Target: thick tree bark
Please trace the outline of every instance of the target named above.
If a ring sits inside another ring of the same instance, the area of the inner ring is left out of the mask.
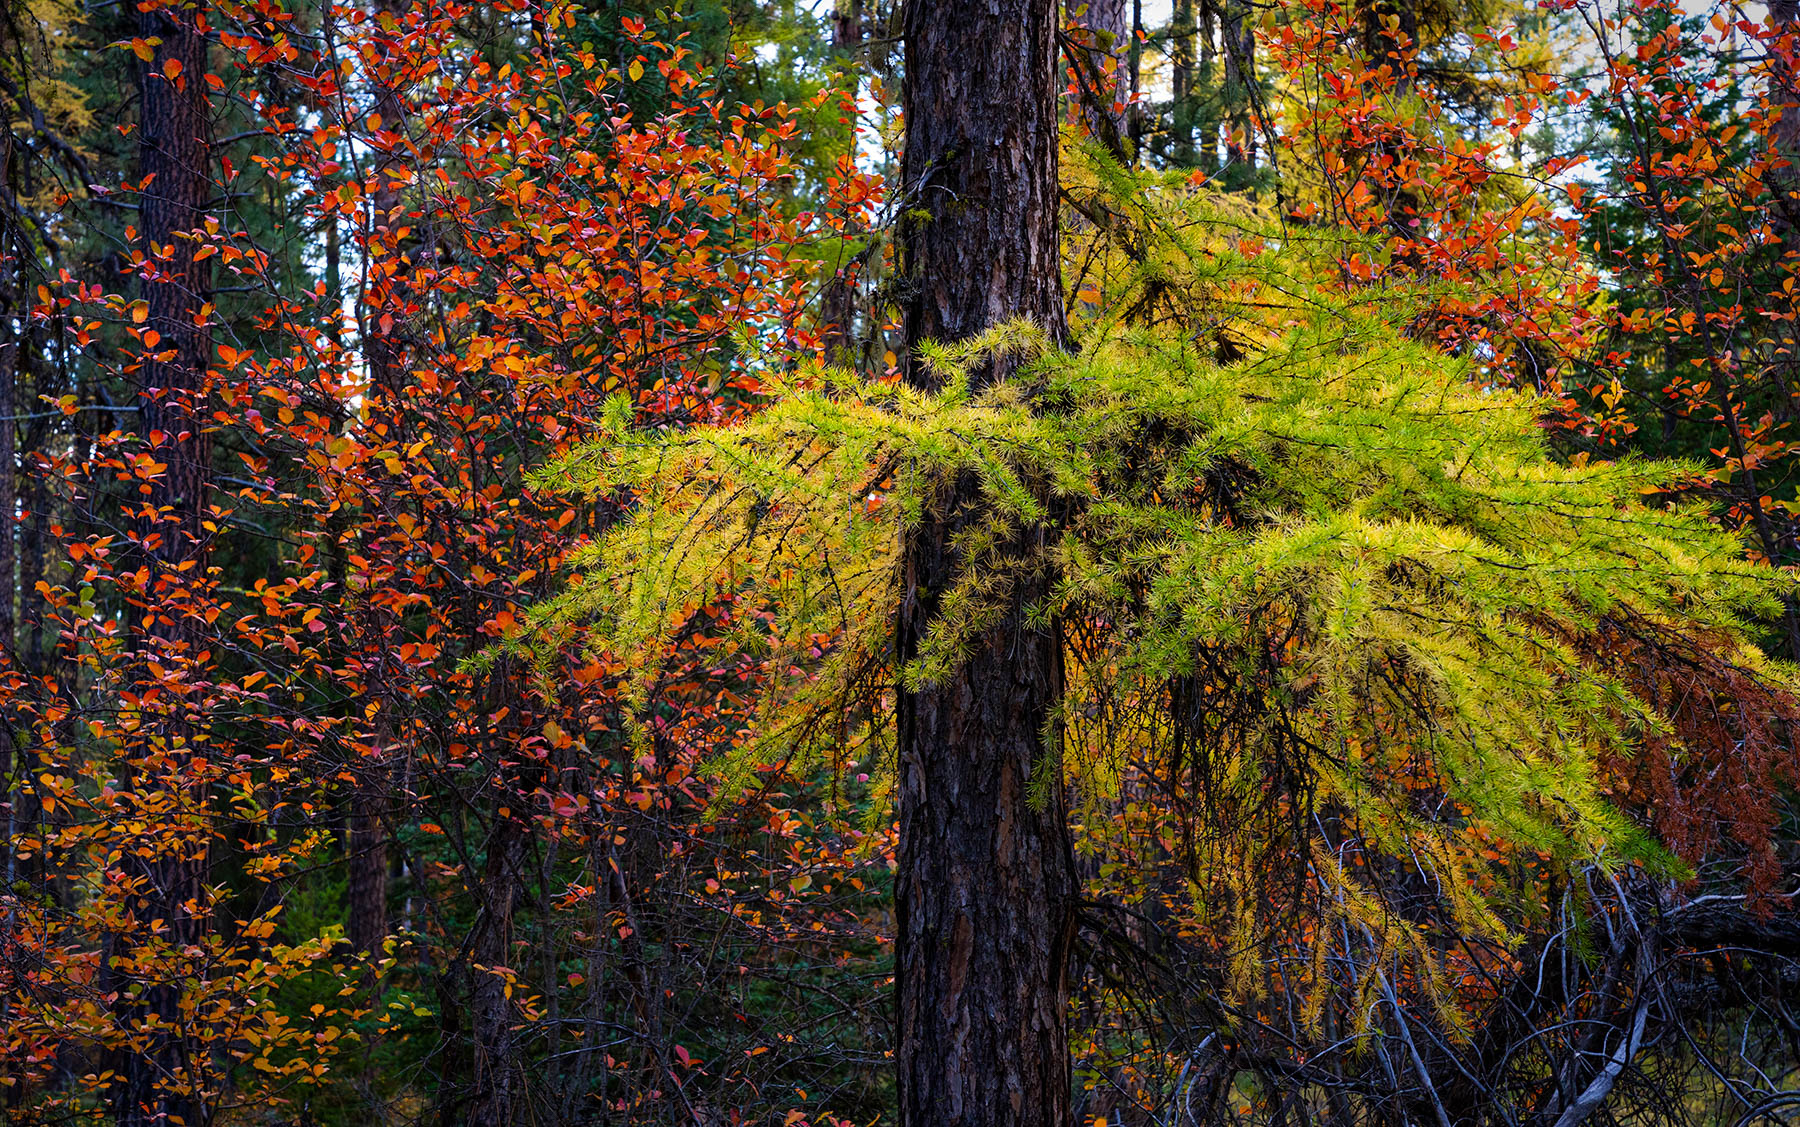
[[[1064,1127],[1070,1118],[1066,972],[1075,891],[1074,870],[1058,780],[1049,781],[1047,809],[1032,804],[1032,772],[1060,770],[1043,739],[1060,686],[1060,649],[1054,632],[1029,626],[1023,609],[1047,591],[1048,575],[1021,580],[998,623],[973,641],[965,666],[944,681],[900,698],[897,986],[900,1122],[906,1127]],[[975,8],[948,0],[915,0],[905,8],[905,189],[916,218],[902,234],[908,379],[922,387],[934,382],[918,358],[919,341],[960,341],[1010,318],[1031,317],[1059,337],[1063,331],[1056,210],[1058,61],[1055,0],[991,0]],[[915,654],[959,563],[952,543],[980,492],[967,478],[947,485],[923,526],[908,533],[904,598],[898,625],[902,656]],[[971,375],[977,386],[1009,376],[1011,362],[995,360]],[[1013,550],[1034,552],[1045,532],[1021,531]]]
[[[187,586],[202,572],[209,534],[202,528],[211,476],[211,439],[205,428],[204,382],[213,344],[204,307],[211,299],[211,264],[196,255],[202,243],[190,233],[200,231],[213,194],[205,38],[194,30],[191,14],[154,9],[138,12],[138,34],[157,45],[153,59],[139,66],[139,170],[147,185],[140,199],[139,224],[145,261],[140,287],[148,308],[146,328],[160,334],[159,357],[142,365],[139,403],[144,432],[167,469],[152,483],[148,501],[157,513],[143,522],[145,561],[149,570],[149,603],[162,611],[148,616],[139,644],[145,661],[177,662],[192,656],[199,640],[180,600],[165,594]],[[181,1122],[196,1126],[209,1121],[198,1094],[181,1091],[185,1052],[176,1035],[158,1030],[120,1053],[113,1111],[121,1127]],[[167,920],[165,936],[176,945],[197,940],[200,927],[186,906],[203,898],[204,859],[173,851],[165,856],[125,862],[144,883],[135,910],[139,921]],[[151,981],[135,1001],[121,1001],[121,1020],[135,1027],[155,1016],[164,1030],[181,1025],[179,983]],[[160,724],[156,735],[185,754],[193,731],[176,719]]]

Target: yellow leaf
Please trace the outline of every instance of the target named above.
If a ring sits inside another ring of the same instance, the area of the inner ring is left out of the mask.
[[[641,61],[635,60],[628,66],[628,74],[633,81],[639,81],[643,76],[644,72],[644,68]]]

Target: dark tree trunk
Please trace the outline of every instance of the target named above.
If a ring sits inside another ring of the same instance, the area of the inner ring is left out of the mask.
[[[861,48],[863,37],[864,0],[836,0],[832,20],[834,50],[841,54],[847,54]]]
[[[1795,233],[1800,231],[1800,41],[1790,38],[1800,36],[1800,0],[1770,0],[1769,18],[1782,37],[1795,44],[1788,53],[1776,52],[1772,68],[1771,101],[1785,107],[1771,130],[1770,138],[1776,159],[1786,163],[1771,173],[1769,181],[1776,198],[1776,219],[1779,229],[1792,243]]]
[[[1227,164],[1256,164],[1257,148],[1253,85],[1255,81],[1254,48],[1254,30],[1249,18],[1251,13],[1243,0],[1228,0],[1222,16],[1222,42],[1224,53],[1224,89],[1227,112]]]
[[[1060,650],[1054,632],[1028,626],[1023,608],[1047,592],[1048,575],[1022,579],[998,623],[973,641],[966,663],[954,676],[900,699],[897,986],[900,1123],[906,1127],[1065,1127],[1070,1117],[1066,971],[1076,889],[1059,780],[1049,780],[1047,809],[1030,800],[1032,772],[1061,770],[1043,738],[1060,688]],[[918,342],[963,340],[1007,319],[1031,317],[1059,338],[1063,332],[1056,205],[1058,65],[1055,0],[995,0],[975,8],[947,0],[916,0],[905,7],[905,190],[918,214],[902,234],[908,379],[923,387],[934,381],[919,361]],[[973,480],[949,483],[923,525],[909,534],[898,642],[903,656],[914,655],[959,564],[952,543],[980,494]],[[993,361],[971,376],[978,386],[1009,376],[1011,364]],[[1022,531],[1013,550],[1034,551],[1045,532]]]
[[[1199,97],[1210,98],[1216,83],[1218,15],[1214,0],[1199,0],[1199,23],[1197,37],[1199,41]],[[1219,135],[1221,122],[1216,112],[1200,113],[1200,106],[1196,103],[1195,110],[1196,120],[1204,120],[1198,162],[1201,170],[1209,174],[1218,172]]]
[[[505,816],[497,820],[487,843],[487,857],[481,886],[482,910],[471,946],[473,995],[471,1008],[474,1039],[474,1056],[470,1102],[461,1121],[472,1126],[520,1122],[524,1111],[520,1049],[514,1030],[514,1005],[504,971],[511,966],[515,907],[521,893],[526,841],[523,830]]]
[[[152,179],[140,202],[141,238],[150,264],[141,288],[148,307],[147,327],[159,333],[162,359],[145,363],[141,378],[145,390],[141,412],[147,432],[164,434],[160,459],[169,467],[152,489],[152,503],[170,510],[156,528],[161,538],[149,551],[168,570],[201,556],[208,534],[201,527],[210,479],[211,437],[204,429],[204,404],[200,399],[212,345],[211,329],[200,309],[211,300],[211,265],[196,256],[202,242],[188,235],[201,229],[215,186],[210,175],[210,120],[205,81],[206,45],[191,24],[152,10],[138,16],[142,35],[162,38],[151,63],[139,65],[142,114],[139,154],[141,172]],[[153,631],[179,644],[190,632],[179,625],[169,626],[159,618]],[[162,69],[168,59],[182,63],[180,75],[170,80]]]
[[[387,150],[377,166],[368,229],[364,237],[364,276],[366,281],[360,330],[371,384],[371,414],[387,424],[396,440],[407,434],[403,393],[407,368],[406,329],[409,277],[398,234],[407,222],[402,194],[393,175],[409,150],[398,144]],[[359,952],[378,953],[389,932],[387,909],[390,862],[387,817],[395,801],[395,746],[387,707],[376,715],[369,754],[359,768],[348,819],[348,937]],[[382,130],[403,135],[408,131],[402,95],[404,55],[392,42],[405,33],[400,21],[408,6],[401,0],[376,0],[373,6],[376,39],[386,47],[373,92],[373,105]],[[383,611],[370,611],[383,620],[375,629],[390,626]],[[379,683],[368,686],[380,698]]]
[[[204,306],[211,300],[211,264],[197,255],[204,218],[213,195],[205,38],[194,30],[191,14],[151,10],[138,13],[138,34],[157,45],[153,59],[139,66],[139,172],[148,185],[140,199],[139,221],[144,255],[140,287],[148,308],[145,328],[160,334],[159,357],[143,363],[139,401],[144,434],[167,469],[151,485],[143,551],[150,579],[148,604],[167,613],[148,614],[138,644],[145,659],[177,664],[192,659],[201,639],[172,592],[191,585],[203,571],[208,534],[203,528],[211,476],[211,439],[205,429],[205,375],[213,342]],[[171,1090],[184,1081],[184,1051],[175,1033],[153,1032],[120,1053],[113,1108],[119,1124],[134,1127],[179,1121],[195,1127],[210,1120],[197,1093]],[[198,941],[200,926],[186,906],[203,898],[205,859],[172,851],[169,855],[125,862],[145,883],[134,913],[141,922],[168,920],[166,937],[177,946]],[[133,1026],[158,1017],[164,1030],[181,1026],[178,983],[148,982],[137,1000],[121,1001],[121,1020]],[[153,733],[182,754],[191,751],[192,728],[171,718]]]
[[[854,334],[857,311],[857,283],[861,256],[837,262],[833,277],[823,286],[820,309],[821,341],[826,363],[854,368],[857,361]],[[837,0],[832,20],[832,50],[837,64],[843,68],[848,93],[854,103],[860,83],[860,72],[856,66],[856,58],[863,46],[864,0]],[[852,110],[847,130],[846,148],[853,153],[857,142],[857,119]],[[859,234],[859,228],[852,228],[845,235]]]
[[[15,625],[17,502],[18,464],[16,444],[18,403],[24,398],[17,394],[22,347],[17,339],[0,340],[0,654],[9,669],[18,669]],[[0,129],[0,327],[28,323],[24,313],[26,244],[16,210],[13,133]],[[0,888],[10,889],[17,874],[12,844],[15,831],[13,782],[17,776],[13,708],[0,702],[0,832]],[[5,1003],[0,1000],[0,1021],[5,1020]]]
[[[0,343],[0,655],[4,655],[6,670],[17,670],[14,609],[15,599],[16,461],[14,416],[18,345],[11,341]],[[16,715],[13,706],[0,703],[0,835],[0,888],[11,889],[17,877],[17,865],[12,843],[18,828],[15,812],[14,780],[23,774],[15,732]],[[9,301],[0,306],[0,317],[10,319],[13,314]],[[0,1022],[5,1019],[5,1002],[0,1000]],[[0,928],[0,933],[9,933],[11,928]],[[5,173],[4,163],[0,161],[0,173]],[[0,925],[11,922],[0,917]]]
[[[1194,142],[1197,77],[1195,0],[1175,0],[1170,31],[1171,82],[1172,88],[1171,134],[1167,151],[1173,163],[1183,167],[1192,165],[1195,160]]]
[[[1771,160],[1778,165],[1767,176],[1768,187],[1773,197],[1772,224],[1782,244],[1791,254],[1800,244],[1800,0],[1770,0],[1768,17],[1780,36],[1776,42],[1790,45],[1784,50],[1778,48],[1772,52],[1770,101],[1783,107],[1769,134]],[[1796,334],[1796,322],[1789,320],[1781,323],[1770,371],[1776,391],[1782,394],[1793,412],[1800,397],[1800,334]]]
[[[1131,88],[1129,61],[1131,22],[1128,0],[1085,0],[1071,0],[1071,8],[1080,10],[1077,19],[1088,35],[1081,78],[1084,117],[1091,133],[1116,154],[1127,157],[1125,149],[1127,104]]]

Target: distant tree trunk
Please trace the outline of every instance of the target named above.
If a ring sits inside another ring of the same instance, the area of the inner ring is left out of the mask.
[[[0,651],[11,669],[18,669],[15,608],[19,590],[16,578],[16,557],[18,460],[16,415],[21,397],[17,393],[21,343],[16,339],[0,340]],[[0,129],[0,325],[25,324],[25,241],[16,210],[13,132]],[[18,753],[14,738],[15,713],[11,707],[0,702],[0,831],[0,888],[10,889],[17,875],[12,844],[15,825],[13,784]],[[0,1001],[0,1021],[5,1019],[5,1003]]]
[[[144,434],[167,469],[152,483],[147,501],[156,514],[143,520],[150,604],[169,612],[148,615],[138,645],[145,661],[191,658],[200,641],[193,620],[182,613],[179,600],[165,603],[168,591],[190,584],[203,570],[209,534],[203,528],[211,477],[211,439],[205,428],[204,382],[213,344],[206,306],[211,300],[211,263],[196,254],[202,244],[190,234],[201,229],[213,197],[206,43],[187,12],[172,15],[157,9],[138,12],[138,34],[156,46],[152,60],[138,65],[140,175],[147,185],[140,197],[138,219],[145,261],[141,289],[149,311],[144,328],[160,333],[159,356],[142,364],[139,408]],[[169,1085],[181,1081],[184,1051],[176,1036],[156,1031],[120,1053],[113,1109],[121,1127],[207,1122],[204,1105],[196,1094],[174,1092]],[[174,854],[148,859],[127,858],[124,865],[145,884],[134,914],[145,924],[156,917],[167,921],[165,937],[177,947],[198,940],[200,926],[186,906],[203,896],[205,859]],[[154,1016],[170,1027],[181,1025],[178,983],[152,981],[135,1000],[121,1000],[121,1019],[135,1026]],[[159,723],[154,734],[175,754],[189,754],[193,730],[179,719]]]
[[[1050,779],[1046,809],[1029,800],[1033,771],[1060,773],[1058,756],[1043,740],[1061,686],[1060,648],[1054,632],[1029,626],[1024,609],[1048,593],[1049,575],[1021,578],[998,622],[977,638],[958,672],[899,701],[899,818],[897,983],[899,1118],[903,1127],[1064,1127],[1070,1121],[1067,956],[1074,925],[1074,870],[1059,777]],[[902,234],[906,378],[917,387],[936,383],[919,359],[920,342],[963,340],[1009,318],[1031,317],[1059,339],[1064,332],[1057,221],[1058,56],[1055,0],[999,0],[974,8],[950,0],[916,0],[905,7],[905,190],[917,213]],[[898,639],[902,657],[916,654],[958,565],[953,542],[981,491],[966,477],[946,486],[922,526],[908,533]],[[1009,377],[1014,363],[999,359],[971,374],[976,387]],[[1011,545],[1020,554],[1039,550],[1045,530],[1027,529]]]
[[[401,432],[406,361],[404,336],[406,271],[397,236],[406,219],[398,180],[389,175],[408,150],[396,145],[377,163],[364,256],[366,281],[360,330],[371,387],[371,411],[383,416],[398,438]],[[383,708],[374,718],[370,752],[357,774],[348,821],[348,938],[363,953],[377,953],[388,934],[389,833],[384,819],[394,798],[394,742],[389,709]],[[379,63],[372,102],[382,130],[403,134],[407,129],[399,87],[403,56],[389,49]],[[398,38],[403,32],[398,20],[408,8],[404,0],[375,0],[373,10],[377,41]],[[379,696],[378,685],[368,687]]]
[[[1124,84],[1127,95],[1125,113],[1127,118],[1129,139],[1134,159],[1141,151],[1143,130],[1145,122],[1145,108],[1135,102],[1141,92],[1143,35],[1143,0],[1132,0],[1128,45],[1126,49],[1127,75]]]
[[[1195,0],[1175,0],[1170,30],[1171,85],[1172,89],[1171,135],[1167,154],[1177,166],[1191,166],[1195,160],[1195,145],[1196,39]]]
[[[853,367],[857,360],[854,342],[855,321],[857,312],[856,289],[860,262],[848,258],[837,263],[835,272],[822,289],[820,310],[821,340],[826,363]],[[863,0],[837,0],[832,22],[832,49],[835,60],[844,70],[851,99],[856,97],[860,78],[855,62],[863,43]],[[856,118],[852,111],[846,144],[853,160],[857,143]],[[846,236],[857,232],[847,229]]]
[[[1257,156],[1257,140],[1252,87],[1255,81],[1254,48],[1254,30],[1248,19],[1249,9],[1243,0],[1228,0],[1222,16],[1222,48],[1224,52],[1224,88],[1227,113],[1227,163],[1255,165]]]
[[[17,358],[20,350],[16,341],[0,342],[0,654],[4,655],[9,669],[18,669],[14,610],[17,591],[15,543],[17,499],[15,427]],[[18,828],[16,823],[14,781],[20,775],[19,750],[15,740],[15,714],[12,706],[0,703],[0,834],[0,888],[10,889],[18,876],[12,838]],[[9,302],[0,297],[0,318],[9,319],[14,314]],[[6,184],[4,161],[0,158],[0,185]],[[5,1003],[0,1001],[0,1021],[5,1018]],[[10,138],[0,139],[0,146],[6,146]],[[8,932],[1,926],[0,935]]]
[[[506,814],[497,817],[486,844],[486,863],[481,882],[481,913],[470,948],[473,963],[471,1013],[474,1038],[474,1065],[471,1079],[471,1099],[460,1121],[474,1127],[522,1122],[524,1115],[520,1050],[514,1030],[514,1005],[504,973],[510,970],[515,907],[521,893],[526,841],[525,831]]]
[[[1126,115],[1130,77],[1127,53],[1131,28],[1128,0],[1069,0],[1070,8],[1080,13],[1075,19],[1088,31],[1090,40],[1081,77],[1083,92],[1083,113],[1092,134],[1115,153],[1125,157]]]
[[[1785,246],[1790,252],[1800,249],[1800,0],[1770,0],[1768,7],[1770,21],[1782,39],[1791,44],[1789,50],[1774,52],[1770,101],[1783,108],[1770,132],[1771,155],[1783,165],[1771,171],[1768,184],[1775,198],[1774,222]],[[1790,352],[1782,366],[1785,375],[1800,367],[1800,356],[1794,355],[1793,322],[1788,322],[1790,329],[1783,343]]]
[[[1213,0],[1199,0],[1199,91],[1195,98],[1208,96],[1214,88],[1217,77],[1217,41],[1218,19]],[[1200,169],[1209,174],[1218,171],[1219,137],[1220,121],[1211,114],[1201,114],[1197,101],[1194,110],[1196,121],[1204,122],[1198,159]]]
[[[1780,35],[1793,40],[1794,45],[1788,54],[1777,53],[1772,70],[1774,82],[1770,100],[1784,108],[1769,137],[1775,155],[1787,164],[1775,171],[1769,180],[1777,198],[1777,221],[1792,247],[1795,234],[1800,232],[1800,0],[1769,0],[1769,18]]]
[[[833,15],[833,48],[840,54],[850,52],[861,46],[863,35],[864,0],[836,0]]]

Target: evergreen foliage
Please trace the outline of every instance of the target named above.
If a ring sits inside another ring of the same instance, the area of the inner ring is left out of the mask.
[[[1599,764],[1678,737],[1656,696],[1617,658],[1620,639],[1708,654],[1751,708],[1780,711],[1794,676],[1755,645],[1792,578],[1746,561],[1742,543],[1697,506],[1661,504],[1663,487],[1693,471],[1680,462],[1559,458],[1541,422],[1551,404],[1527,392],[1482,385],[1479,369],[1408,338],[1405,327],[1431,297],[1423,288],[1334,293],[1319,274],[1330,258],[1239,205],[1100,165],[1083,201],[1109,264],[1078,340],[1063,351],[1030,324],[1013,324],[928,358],[944,380],[936,394],[813,367],[787,379],[759,414],[734,426],[681,431],[640,427],[620,403],[608,434],[544,475],[592,497],[632,498],[630,516],[578,554],[572,589],[535,612],[539,627],[587,626],[643,718],[657,708],[657,685],[696,617],[735,602],[733,645],[786,672],[761,698],[760,721],[720,767],[741,784],[764,762],[864,757],[882,745],[896,678],[918,686],[945,675],[1018,577],[1049,568],[1056,595],[1034,613],[1065,636],[1069,684],[1049,747],[1060,748],[1064,773],[1040,771],[1036,786],[1074,780],[1100,796],[1123,754],[1159,761],[1189,797],[1195,872],[1238,872],[1238,896],[1197,896],[1196,911],[1236,918],[1231,930],[1252,935],[1285,883],[1309,888],[1433,979],[1433,945],[1383,898],[1381,873],[1396,866],[1423,874],[1460,934],[1502,940],[1528,903],[1511,904],[1488,871],[1496,840],[1533,855],[1543,876],[1577,863],[1679,865],[1603,794]],[[893,668],[890,619],[901,596],[900,532],[957,478],[979,481],[984,504],[959,546],[961,573],[918,660]],[[964,375],[978,357],[1005,349],[1030,356],[1012,381],[973,394]]]

